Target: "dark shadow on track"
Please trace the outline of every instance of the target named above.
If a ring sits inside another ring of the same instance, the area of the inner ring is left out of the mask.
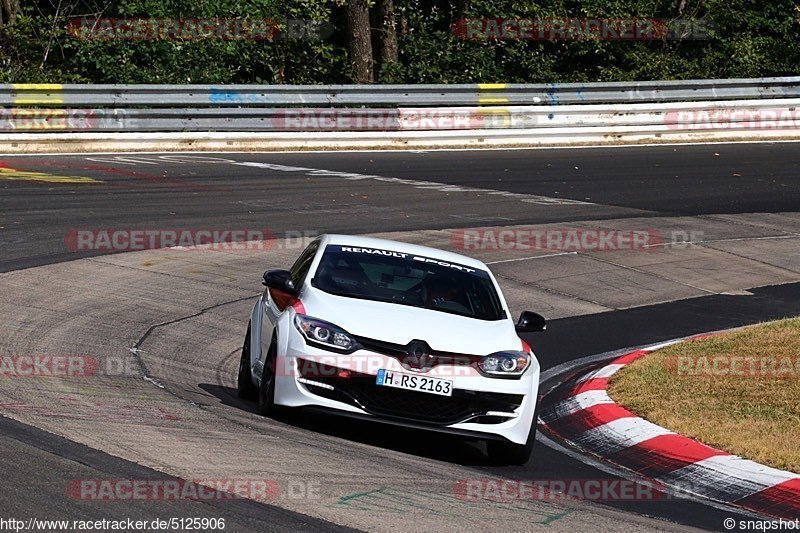
[[[300,409],[291,409],[274,417],[276,421],[309,431],[417,456],[454,463],[459,465],[476,466],[490,464],[485,454],[483,445],[478,441],[468,441],[462,438],[431,432],[399,427],[373,422],[317,413]],[[238,398],[236,388],[202,383],[198,387],[217,398],[225,405],[257,414],[255,403]]]

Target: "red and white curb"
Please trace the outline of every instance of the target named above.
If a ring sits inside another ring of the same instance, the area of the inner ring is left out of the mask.
[[[679,492],[691,494],[758,513],[784,518],[797,518],[800,514],[800,475],[766,466],[705,445],[640,418],[614,402],[607,393],[608,379],[629,363],[651,352],[680,341],[676,340],[621,355],[605,366],[555,390],[550,397],[555,399],[542,409],[540,417],[546,431],[584,453],[662,484]]]

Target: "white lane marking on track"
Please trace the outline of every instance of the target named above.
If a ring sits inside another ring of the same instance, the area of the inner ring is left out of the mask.
[[[158,165],[159,161],[151,158],[139,157],[123,157],[118,156],[109,158],[97,157],[87,157],[86,160],[95,162],[119,164],[124,165],[135,166],[139,164]]]
[[[296,172],[315,177],[335,177],[353,181],[370,180],[411,186],[418,189],[431,190],[448,193],[457,192],[474,192],[514,199],[527,203],[539,205],[597,205],[591,202],[562,198],[556,198],[547,196],[465,186],[422,180],[407,179],[369,174],[365,174],[276,164],[270,163],[246,161],[237,161],[225,158],[184,155],[159,155],[155,156],[120,156],[86,157],[87,161],[134,166],[139,164],[154,165],[169,163],[179,164],[198,163],[226,164],[284,172]]]
[[[491,265],[503,263],[523,261],[528,260],[561,256],[568,255],[576,255],[579,253],[575,251],[570,251],[568,252],[564,252],[534,256],[494,261],[485,263],[487,265]]]
[[[237,162],[232,159],[202,156],[182,155],[172,155],[142,156],[133,155],[129,156],[88,157],[85,157],[87,161],[134,166],[141,164],[152,165],[156,165],[166,163],[180,164],[195,163],[222,164],[231,164]]]
[[[235,162],[234,165],[288,172],[296,172],[311,176],[319,176],[338,177],[350,181],[371,180],[411,186],[418,189],[428,189],[443,192],[478,192],[491,195],[495,195],[519,200],[523,202],[542,205],[596,205],[589,202],[568,199],[554,198],[545,196],[510,192],[501,190],[466,187],[443,183],[381,176],[377,175],[335,171],[257,162]]]
[[[225,158],[201,156],[179,155],[160,155],[157,160],[170,162],[178,164],[192,163],[203,162],[201,163],[222,164],[228,164],[236,162],[235,160]]]

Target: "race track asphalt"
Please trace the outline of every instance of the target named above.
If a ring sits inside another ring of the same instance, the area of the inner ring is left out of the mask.
[[[265,228],[276,235],[298,232],[366,233],[530,224],[568,224],[609,219],[710,216],[757,213],[794,213],[800,210],[800,143],[737,144],[529,150],[410,152],[154,155],[0,156],[0,165],[20,171],[20,179],[0,179],[0,273],[92,256],[69,251],[64,236],[74,228],[214,228],[218,229]],[[340,526],[268,505],[251,502],[204,504],[178,510],[167,502],[132,502],[129,507],[84,507],[64,496],[64,480],[89,477],[149,478],[153,471],[7,419],[0,419],[0,438],[3,442],[2,466],[7,488],[0,491],[0,505],[14,515],[75,519],[134,516],[143,518],[192,515],[228,517],[233,531],[244,530],[330,529]],[[707,331],[800,314],[800,284],[790,283],[751,289],[748,294],[714,294],[552,319],[546,332],[527,336],[545,369],[584,356]],[[588,479],[608,476],[589,466],[541,445],[529,464],[520,469],[489,467],[470,446],[447,458],[440,450],[390,432],[382,438],[359,426],[352,430],[323,418],[310,424],[311,430],[427,458],[463,465],[484,475],[528,479]],[[683,526],[720,530],[723,518],[736,515],[697,502],[667,501],[659,502],[611,502],[606,505],[640,517],[653,517]],[[57,177],[90,177],[98,182],[49,181],[31,178],[30,172]],[[395,179],[432,182],[423,190]],[[323,171],[353,173],[352,180]]]

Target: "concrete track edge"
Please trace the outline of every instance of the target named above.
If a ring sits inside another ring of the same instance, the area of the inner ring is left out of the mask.
[[[796,129],[763,129],[732,132],[726,129],[707,131],[670,130],[663,127],[565,128],[470,130],[404,132],[178,132],[152,133],[16,133],[0,135],[0,153],[6,154],[171,151],[309,151],[429,149],[569,147],[638,144],[671,144],[712,142],[800,140],[800,132]]]

